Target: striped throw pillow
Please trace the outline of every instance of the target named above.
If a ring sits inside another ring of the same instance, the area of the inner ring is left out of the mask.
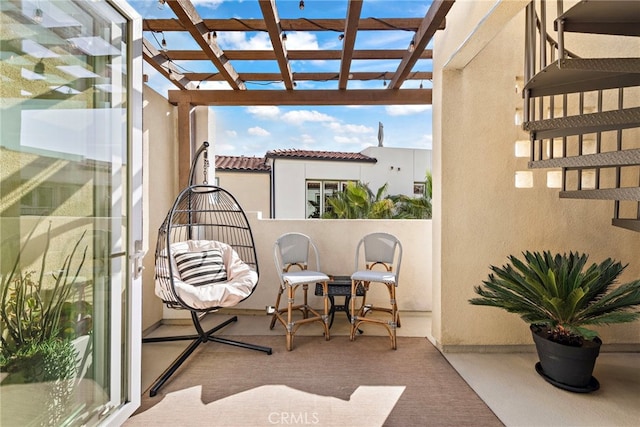
[[[180,252],[173,255],[176,262],[181,279],[186,283],[195,286],[201,286],[219,282],[227,281],[227,273],[223,262],[221,250],[217,249],[197,252]]]

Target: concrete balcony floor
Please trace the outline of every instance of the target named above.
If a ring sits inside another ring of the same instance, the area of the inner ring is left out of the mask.
[[[506,426],[583,426],[606,427],[637,426],[640,419],[640,352],[600,352],[594,375],[602,386],[597,392],[586,394],[568,392],[552,386],[535,372],[534,366],[538,359],[532,346],[532,351],[514,353],[488,352],[447,353],[443,355]],[[142,390],[148,389],[154,380],[186,346],[188,342],[144,344],[142,350]],[[269,329],[270,316],[253,312],[238,313],[238,321],[224,328],[224,335],[269,335],[282,336],[282,347],[286,346],[284,332],[280,324],[276,324],[273,330]],[[397,330],[398,336],[419,337],[430,337],[431,325],[430,313],[401,312],[402,327]],[[179,324],[164,324],[147,336],[190,334],[194,328],[183,323]],[[349,335],[349,326],[345,313],[337,312],[331,331],[332,336]],[[205,319],[203,324],[212,326],[226,318],[226,314],[214,314]],[[311,325],[298,329],[297,335],[318,334],[320,329]],[[371,327],[366,330],[369,335],[386,335],[384,328]]]

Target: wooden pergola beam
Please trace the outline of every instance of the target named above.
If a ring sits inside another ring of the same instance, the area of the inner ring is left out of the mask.
[[[297,82],[304,81],[334,81],[339,79],[339,74],[330,72],[301,72],[292,74],[293,80]],[[389,80],[393,74],[390,72],[351,72],[349,80],[356,81],[385,80]],[[268,81],[279,82],[282,76],[278,73],[248,73],[239,73],[240,78],[246,82],[255,81],[259,81],[263,82]],[[218,73],[184,73],[184,77],[191,82],[200,81],[198,82],[209,81],[224,81],[224,78]],[[412,72],[407,78],[407,80],[432,80],[432,72]]]
[[[391,90],[399,89],[402,84],[419,58],[422,51],[425,50],[427,45],[434,35],[437,30],[444,24],[447,13],[453,5],[456,0],[434,0],[426,14],[414,37],[414,48],[413,52],[409,51],[402,60],[389,84],[388,88]]]
[[[362,90],[354,89],[349,91],[341,90],[303,90],[287,91],[265,90],[238,91],[222,90],[195,90],[191,91],[175,90],[169,90],[169,102],[175,105],[182,103],[187,103],[193,106],[201,105],[214,106],[289,106],[293,105],[304,106],[329,105],[335,106],[358,105],[430,105],[432,101],[432,89],[374,90]]]
[[[350,68],[358,30],[358,24],[362,7],[362,0],[349,0],[345,24],[343,44],[339,77],[338,88],[341,90],[346,90],[349,79]]]
[[[287,53],[285,43],[283,39],[283,33],[280,26],[280,21],[275,4],[275,0],[259,0],[259,4],[261,9],[274,52],[281,74],[284,85],[287,90],[293,90],[293,81],[292,74],[289,62],[287,58]]]
[[[359,20],[357,28],[361,31],[417,31],[424,20],[420,18],[364,18]],[[327,31],[342,32],[345,28],[345,19],[311,19],[299,18],[297,19],[282,19],[279,24],[283,31]],[[211,31],[267,31],[267,25],[263,19],[203,19],[204,25]],[[182,31],[187,30],[178,19],[168,18],[170,19],[143,19],[143,31],[163,32]],[[444,29],[444,22],[442,27],[437,29]]]
[[[164,53],[159,51],[147,40],[143,38],[143,56],[146,62],[149,64],[168,80],[181,89],[194,89],[195,87],[191,82],[192,79],[181,74],[175,64],[165,57]]]
[[[340,60],[342,55],[342,50],[287,50],[288,60]],[[402,59],[405,55],[407,51],[398,49],[390,50],[377,49],[375,50],[354,50],[352,54],[352,60],[387,60]],[[223,53],[228,60],[275,60],[277,55],[271,50],[227,50]],[[170,50],[164,53],[167,58],[173,60],[207,60],[209,59],[203,51],[199,50]],[[420,59],[432,59],[433,52],[430,48],[420,52]]]
[[[237,73],[225,57],[214,38],[209,37],[209,30],[196,10],[190,0],[167,0],[167,3],[178,18],[184,27],[184,30],[188,31],[194,40],[224,77],[228,84],[235,90],[242,90],[246,89],[245,85],[239,78]]]

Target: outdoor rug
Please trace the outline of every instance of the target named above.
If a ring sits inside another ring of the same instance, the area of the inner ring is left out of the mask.
[[[398,337],[398,350],[391,350],[389,337],[360,336],[352,343],[347,336],[334,336],[329,342],[318,336],[296,336],[293,351],[285,351],[285,336],[243,336],[231,338],[274,348],[272,355],[215,343],[203,344],[152,399],[145,391],[140,409],[126,422],[125,426],[252,426],[297,425],[366,427],[383,426],[502,426],[501,422],[426,338]]]

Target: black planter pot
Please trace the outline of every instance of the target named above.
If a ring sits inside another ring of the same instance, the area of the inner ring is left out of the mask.
[[[585,393],[594,391],[599,388],[599,383],[592,375],[596,360],[602,343],[600,339],[596,338],[592,341],[587,341],[580,347],[565,345],[547,339],[545,328],[534,325],[530,327],[540,361],[536,365],[536,371],[546,380],[555,386],[568,391]]]

